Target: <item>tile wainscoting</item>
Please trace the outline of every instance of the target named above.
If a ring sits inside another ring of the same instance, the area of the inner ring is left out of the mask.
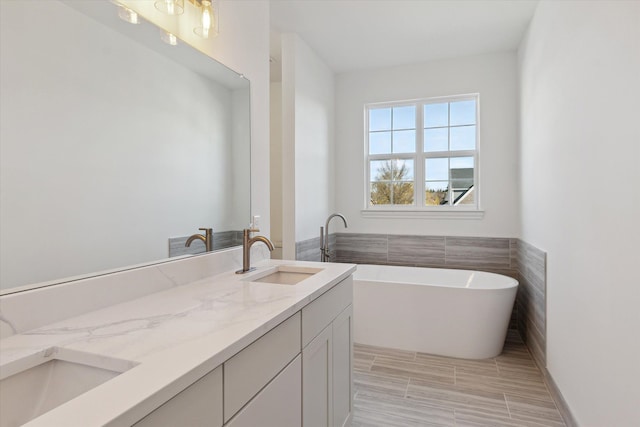
[[[296,260],[303,261],[312,261],[319,262],[321,261],[320,246],[320,237],[314,238],[299,242],[296,242]],[[336,234],[329,234],[330,260],[336,262],[342,262],[336,259]]]
[[[205,244],[200,240],[193,241],[189,248],[184,246],[190,236],[182,236],[178,237],[169,238],[169,257],[174,257],[186,255],[193,255],[203,253],[205,252]],[[243,232],[241,231],[230,230],[232,231],[216,232],[214,230],[213,237],[213,250],[218,250],[242,245]]]

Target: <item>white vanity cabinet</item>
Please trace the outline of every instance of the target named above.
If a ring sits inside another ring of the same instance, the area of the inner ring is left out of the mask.
[[[167,426],[281,427],[342,427],[350,422],[352,409],[352,318],[353,280],[350,276],[231,357],[220,366],[139,421],[136,427]]]
[[[164,427],[187,426],[203,426],[218,427],[223,425],[223,393],[222,366],[219,366],[165,403],[136,423],[135,427]]]
[[[262,401],[269,400],[277,407],[276,400],[281,400],[280,406],[287,406],[290,399],[286,396],[278,397],[277,395],[265,398],[264,394],[274,394],[268,390],[274,383],[268,384],[300,353],[301,345],[301,314],[297,312],[253,343],[232,357],[223,364],[224,370],[224,420],[228,421],[259,392],[263,391]],[[299,384],[295,390],[299,395],[300,391]],[[264,420],[268,420],[268,414],[264,413]],[[240,422],[236,422],[232,425],[245,425]]]
[[[303,403],[303,427],[339,427],[349,423],[352,410],[352,319],[353,313],[352,309],[353,279],[349,277],[321,296],[302,310],[302,333],[303,349],[302,353],[303,377],[302,397]]]
[[[301,356],[299,355],[281,372],[254,398],[227,423],[224,427],[299,427],[301,422],[302,414],[301,389]]]

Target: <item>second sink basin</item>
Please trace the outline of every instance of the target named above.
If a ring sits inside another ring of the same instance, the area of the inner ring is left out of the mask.
[[[274,270],[269,270],[265,273],[259,275],[258,277],[251,280],[253,282],[258,282],[278,284],[289,285],[294,285],[310,277],[323,270],[324,269],[319,268],[292,266],[279,266]]]

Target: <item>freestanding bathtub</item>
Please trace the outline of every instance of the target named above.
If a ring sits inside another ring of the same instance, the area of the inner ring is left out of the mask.
[[[355,343],[407,350],[458,358],[479,359],[494,357],[501,353],[506,335],[516,294],[518,283],[515,279],[506,276],[484,272],[461,270],[370,265],[358,265],[354,278],[354,339]]]

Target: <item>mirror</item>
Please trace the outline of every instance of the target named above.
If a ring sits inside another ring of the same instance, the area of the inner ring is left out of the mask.
[[[235,235],[250,222],[250,96],[248,80],[184,43],[172,47],[160,41],[160,30],[146,21],[134,26],[117,18],[117,7],[109,1],[65,1],[37,0],[29,1],[1,2],[0,135],[0,290],[38,283],[56,283],[64,279],[168,259],[171,238],[174,249],[183,247],[185,239],[205,227],[214,229],[214,249],[240,244]],[[190,250],[204,251],[204,244],[196,239]]]

